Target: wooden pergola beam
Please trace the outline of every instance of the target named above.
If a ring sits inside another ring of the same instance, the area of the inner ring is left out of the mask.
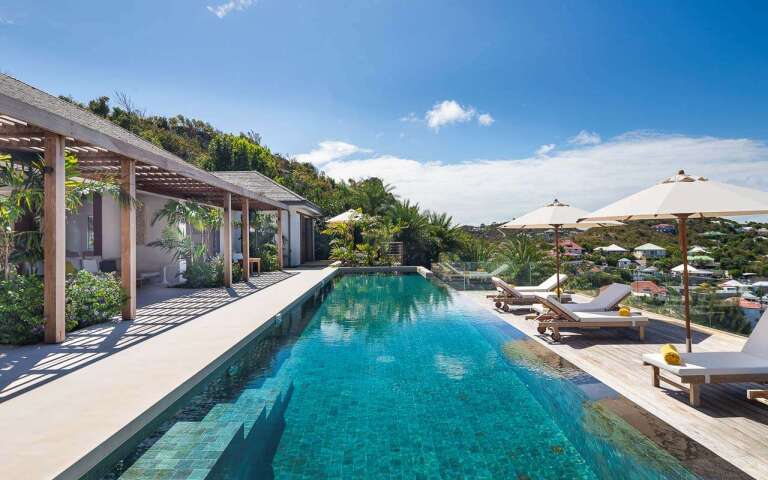
[[[46,343],[59,343],[65,340],[65,244],[66,230],[64,138],[60,135],[50,134],[45,136],[45,148],[44,159],[47,171],[44,176],[44,204],[43,227],[44,269],[44,339]]]
[[[135,202],[127,201],[121,204],[121,222],[120,226],[121,238],[121,285],[127,297],[122,310],[122,320],[134,320],[136,316],[136,221]],[[136,182],[135,173],[136,161],[129,159],[124,159],[121,164],[121,172],[120,183],[122,193],[132,199],[136,199]]]
[[[277,257],[278,267],[281,271],[284,265],[283,256],[283,246],[282,223],[282,210],[277,210],[277,222],[276,220],[277,228],[276,237]]]
[[[223,239],[222,247],[223,251],[223,259],[224,283],[225,287],[232,287],[232,223],[231,194],[227,192],[224,196],[224,204],[223,202],[224,213],[222,233],[224,238]]]
[[[249,219],[250,210],[248,198],[243,198],[241,202],[241,230],[242,244],[243,266],[243,281],[248,282],[250,275],[250,261],[249,238],[250,230]]]

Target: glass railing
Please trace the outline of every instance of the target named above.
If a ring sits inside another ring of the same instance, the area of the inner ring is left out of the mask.
[[[677,319],[683,319],[682,279],[680,275],[656,272],[644,272],[613,267],[597,267],[584,271],[572,265],[566,265],[562,272],[569,277],[562,286],[566,292],[597,296],[600,288],[613,282],[631,285],[632,293],[623,304]],[[739,288],[719,286],[727,279],[721,277],[689,275],[691,321],[697,324],[738,334],[749,334],[768,305],[768,296],[762,296],[766,293],[748,286]],[[440,280],[458,290],[492,290],[491,277],[498,276],[513,284],[522,285],[536,285],[553,272],[538,271],[535,267],[514,269],[498,262],[452,262],[434,262],[431,269]]]

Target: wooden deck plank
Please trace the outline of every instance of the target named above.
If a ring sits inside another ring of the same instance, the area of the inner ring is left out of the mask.
[[[703,385],[701,395],[701,407],[695,408],[688,405],[686,393],[664,384],[662,389],[653,388],[651,380],[651,369],[642,365],[641,355],[658,351],[661,344],[672,343],[684,349],[684,327],[676,322],[662,321],[651,314],[651,323],[646,329],[646,341],[641,343],[634,329],[575,330],[562,332],[564,340],[555,344],[548,336],[537,334],[534,321],[525,320],[525,311],[506,313],[497,310],[485,297],[485,292],[460,292],[475,301],[527,335],[615,390],[622,395],[753,477],[768,480],[768,406],[762,402],[746,400],[747,389],[761,388],[753,384]],[[746,338],[722,332],[694,327],[693,336],[693,351],[740,351]]]

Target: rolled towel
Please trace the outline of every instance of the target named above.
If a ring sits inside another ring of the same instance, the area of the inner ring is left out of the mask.
[[[681,360],[680,355],[675,346],[671,344],[666,344],[661,347],[661,353],[664,360],[667,364],[672,365],[681,365]]]
[[[629,308],[627,307],[621,307],[618,311],[618,315],[621,316],[625,316],[627,317],[631,315],[631,312]]]

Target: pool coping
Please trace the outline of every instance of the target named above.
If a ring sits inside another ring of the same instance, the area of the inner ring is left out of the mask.
[[[0,463],[7,478],[38,478],[77,479],[87,474],[224,364],[246,345],[272,325],[280,315],[298,305],[341,273],[333,267],[320,270],[299,270],[298,274],[274,286],[249,295],[145,342],[127,349],[54,381],[0,404],[0,424],[4,425],[4,439],[0,441]],[[145,382],[149,375],[156,382]],[[154,370],[145,368],[147,364],[154,365]],[[288,293],[275,295],[277,290]]]

